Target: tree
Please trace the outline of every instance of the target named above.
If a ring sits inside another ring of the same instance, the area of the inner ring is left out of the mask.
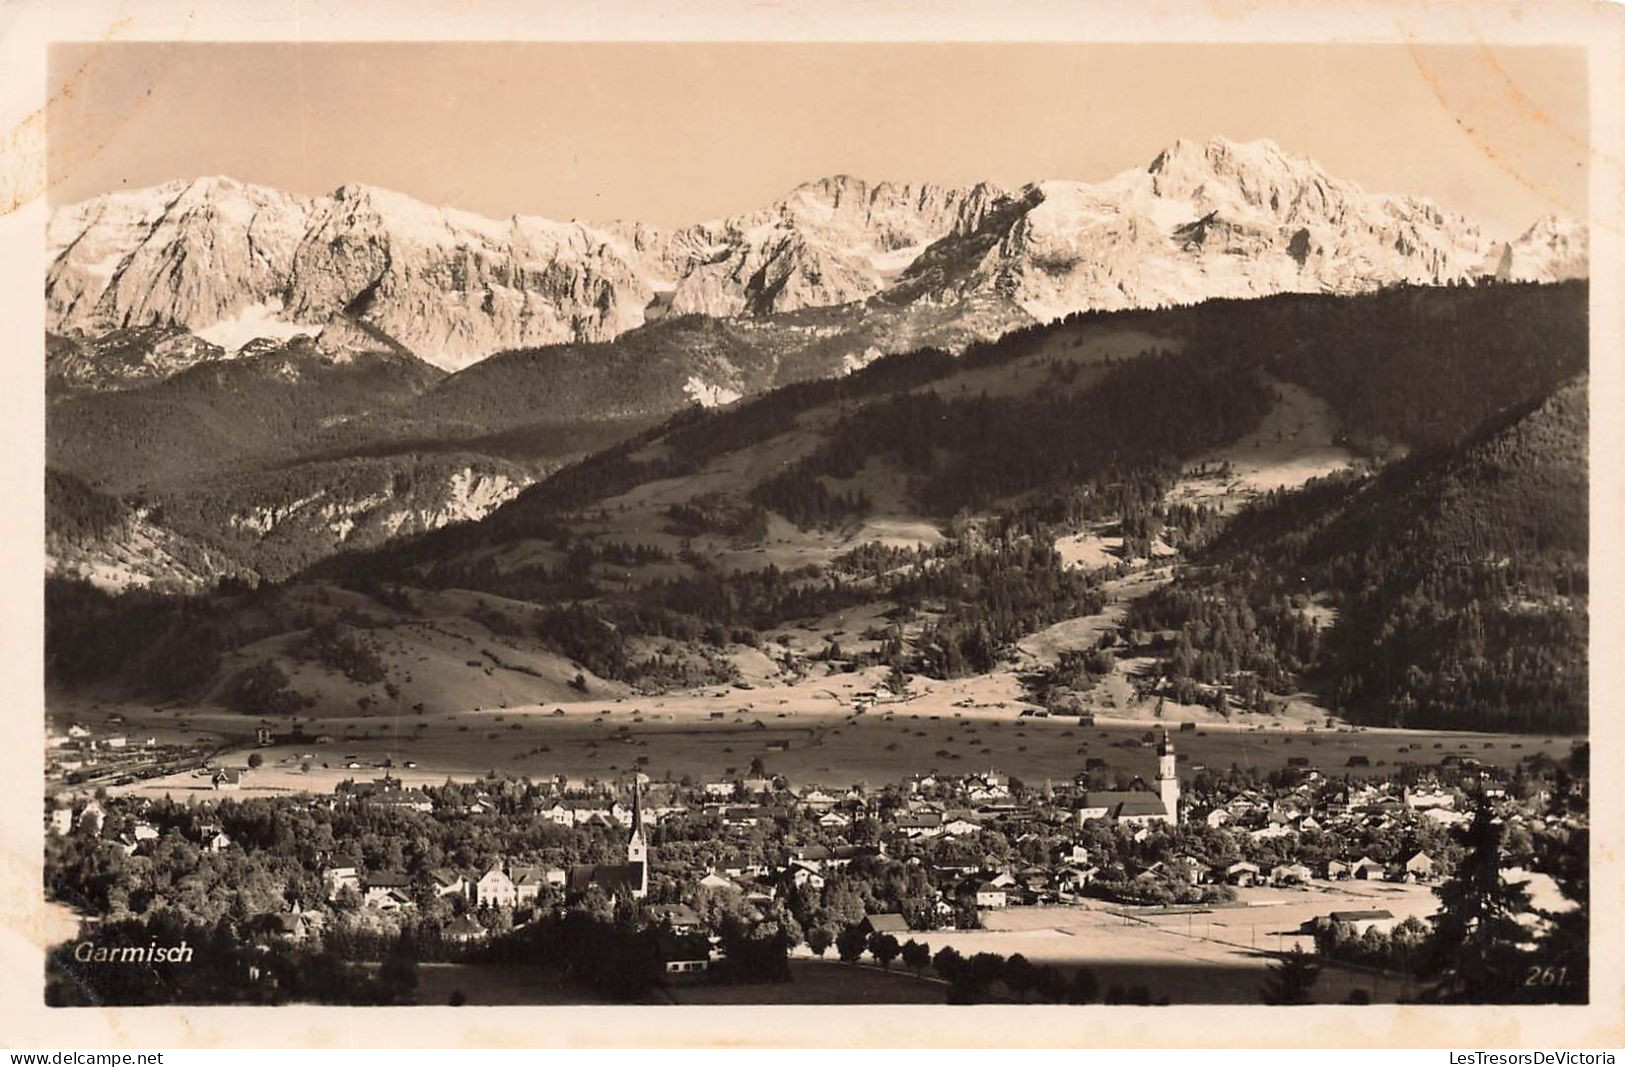
[[[806,932],[806,942],[810,949],[816,957],[822,958],[827,950],[834,944],[836,937],[834,929],[827,924],[819,924],[809,928]]]
[[[234,674],[227,682],[223,691],[223,701],[234,710],[246,715],[269,717],[288,715],[303,706],[303,697],[288,688],[290,677],[276,664],[268,660],[260,660]]]
[[[247,766],[251,769],[256,769],[263,765],[264,761],[264,756],[260,753],[256,752],[249,755],[247,761]]]
[[[1015,953],[1004,961],[1003,980],[1010,991],[1023,1001],[1036,985],[1037,977],[1035,968],[1023,954]]]
[[[905,965],[918,977],[921,971],[931,963],[931,954],[928,944],[917,941],[911,938],[901,946],[901,956]]]
[[[1438,980],[1435,993],[1441,1000],[1468,1003],[1493,1003],[1510,1001],[1518,994],[1525,932],[1517,917],[1531,909],[1528,893],[1522,885],[1509,885],[1501,875],[1503,827],[1486,801],[1481,798],[1464,840],[1467,852],[1452,877],[1435,888],[1441,907],[1435,916],[1432,961]]]
[[[1267,984],[1260,990],[1264,1003],[1272,1005],[1300,1005],[1313,1003],[1312,989],[1319,977],[1320,967],[1311,956],[1303,952],[1301,947],[1294,946],[1291,952],[1283,956],[1278,964],[1270,965]]]
[[[1071,1003],[1080,1004],[1092,1002],[1100,996],[1100,985],[1097,977],[1091,969],[1085,966],[1080,966],[1074,971],[1067,997]]]
[[[956,969],[950,984],[949,1002],[959,1004],[979,1003],[986,1000],[994,982],[1005,976],[1006,959],[1002,956],[994,953],[981,952],[966,959]]]
[[[868,945],[868,938],[859,925],[853,924],[844,928],[836,938],[835,944],[840,957],[845,962],[856,965]]]
[[[1585,829],[1562,835],[1560,842],[1543,835],[1538,866],[1550,874],[1565,897],[1576,906],[1557,911],[1541,911],[1548,928],[1535,950],[1533,980],[1526,988],[1539,999],[1565,1003],[1585,1003],[1589,993],[1589,833]]]
[[[418,982],[416,948],[407,934],[403,932],[397,939],[393,947],[381,966],[378,975],[379,992],[381,1001],[386,1004],[408,1004],[413,1001]]]
[[[877,933],[870,935],[868,942],[868,949],[873,956],[881,965],[883,970],[889,970],[892,961],[896,959],[901,952],[901,946],[896,937],[888,933]]]
[[[950,982],[954,980],[964,959],[959,952],[951,946],[946,946],[936,952],[930,962],[939,977]]]
[[[1065,998],[1067,990],[1065,979],[1060,970],[1053,965],[1045,964],[1036,968],[1034,988],[1040,998],[1048,1003],[1059,1003]]]

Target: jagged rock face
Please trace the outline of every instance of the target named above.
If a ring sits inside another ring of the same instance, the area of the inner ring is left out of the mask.
[[[216,178],[102,197],[58,212],[51,225],[53,260],[47,276],[48,327],[55,332],[92,335],[134,326],[177,325],[234,351],[254,337],[320,333],[336,315],[348,313],[444,368],[458,369],[497,350],[556,342],[606,340],[640,324],[653,291],[601,232],[580,224],[516,217],[503,221],[429,207],[401,195],[348,185],[329,198],[307,200]]]
[[[1220,297],[1247,297],[1285,291],[1357,292],[1399,282],[1442,284],[1483,275],[1491,244],[1474,225],[1419,198],[1368,195],[1352,183],[1330,178],[1312,161],[1291,157],[1268,141],[1238,144],[1219,138],[1204,144],[1178,142],[1146,167],[1097,184],[1051,181],[1029,186],[974,227],[957,232],[910,273],[935,276],[925,287],[942,299],[977,293],[1000,293],[1041,321],[1077,310],[1162,306]]]
[[[54,253],[46,285],[48,322],[55,329],[77,329],[89,332],[153,325],[203,328],[229,318],[249,306],[274,300],[286,284],[294,250],[307,228],[309,200],[223,178],[206,178],[133,192],[112,194],[61,210],[51,221],[47,236]]]
[[[182,495],[164,500],[161,507],[124,508],[117,519],[99,531],[47,529],[47,573],[80,576],[109,591],[148,586],[190,591],[206,588],[225,575],[258,575],[279,579],[289,569],[344,549],[373,547],[393,537],[426,532],[452,523],[478,521],[517,495],[533,479],[513,464],[483,460],[457,465],[424,464],[407,478],[358,464],[331,481],[281,501],[248,502],[266,493],[263,482],[206,494],[206,501]],[[196,528],[195,513],[204,507],[221,510],[220,528],[200,535],[179,532],[164,524],[180,517],[183,525]],[[262,545],[273,549],[263,561],[258,555]]]
[[[48,328],[80,336],[144,326],[181,326],[230,353],[255,337],[321,333],[338,314],[412,351],[442,368],[459,369],[500,350],[554,343],[605,341],[667,313],[755,317],[876,298],[938,309],[1049,319],[1075,310],[1144,307],[1290,291],[1356,292],[1394,283],[1440,284],[1491,275],[1513,280],[1556,280],[1586,273],[1586,234],[1581,224],[1547,219],[1507,246],[1489,242],[1475,225],[1421,198],[1371,195],[1264,140],[1240,145],[1217,137],[1204,144],[1178,141],[1148,165],[1097,184],[1047,180],[1010,193],[990,185],[874,184],[843,176],[806,184],[761,210],[669,231],[635,221],[592,225],[521,217],[498,220],[425,205],[400,194],[355,185],[313,200],[215,178],[105,196],[58,211],[49,226],[53,257],[47,278]]]
[[[235,573],[237,569],[223,556],[151,522],[144,511],[133,511],[123,516],[117,524],[97,534],[73,536],[48,531],[45,542],[47,575],[80,577],[105,590],[118,592],[133,588],[151,588],[178,591],[195,591],[211,585],[219,576]]]
[[[319,333],[339,314],[350,315],[444,368],[458,369],[498,350],[555,343],[608,340],[643,323],[658,293],[672,312],[717,315],[762,314],[851,302],[876,294],[932,241],[978,220],[1003,192],[986,184],[958,190],[934,185],[869,184],[844,176],[802,186],[778,203],[756,212],[667,232],[637,222],[600,227],[517,216],[503,221],[429,206],[386,190],[346,185],[330,197],[308,200],[219,178],[102,197],[58,212],[52,223],[53,262],[47,279],[49,325],[55,331],[89,334],[153,324],[182,326],[231,351],[255,337]]]
[[[324,322],[338,312],[348,312],[445,368],[458,369],[500,349],[573,341],[604,341],[640,324],[653,291],[601,234],[580,224],[519,217],[500,222],[467,213],[430,208],[402,195],[348,185],[317,209],[313,225],[295,253],[287,307],[296,320]]]
[[[149,327],[114,330],[93,339],[80,339],[58,336],[48,338],[46,375],[49,388],[73,390],[109,390],[129,388],[161,380],[196,364],[224,358],[224,351],[178,327]]]
[[[987,183],[961,189],[930,184],[870,183],[843,175],[799,186],[781,201],[758,211],[665,233],[639,224],[611,224],[627,255],[642,264],[658,289],[671,289],[669,308],[674,313],[719,316],[774,313],[855,302],[879,293],[931,243],[978,218],[1005,193]]]
[[[1497,280],[1547,282],[1587,277],[1589,269],[1589,245],[1587,228],[1575,222],[1553,214],[1539,220],[1526,232],[1503,248],[1495,266]]]
[[[251,540],[303,538],[331,542],[330,549],[374,545],[390,537],[427,531],[455,522],[477,521],[519,493],[531,479],[504,463],[491,470],[469,464],[446,472],[424,468],[405,481],[374,472],[354,472],[356,483],[343,488],[323,487],[295,499],[245,507],[227,517],[230,530]]]

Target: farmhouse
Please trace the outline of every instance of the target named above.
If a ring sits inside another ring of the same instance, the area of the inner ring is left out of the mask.
[[[1385,869],[1383,865],[1367,856],[1363,856],[1350,865],[1350,877],[1359,880],[1382,880],[1385,874]]]
[[[682,935],[690,934],[700,930],[703,924],[700,916],[686,903],[649,905],[644,911],[653,924],[667,928],[672,934]]]
[[[429,871],[432,887],[438,897],[459,896],[468,899],[470,891],[470,879],[465,875],[447,868],[436,868]]]
[[[935,812],[924,811],[900,817],[894,823],[897,831],[910,838],[929,838],[943,835],[945,829],[941,815]]]
[[[568,874],[564,869],[556,867],[549,868],[537,866],[513,866],[508,873],[515,886],[516,900],[518,904],[533,903],[538,899],[543,889],[551,887],[561,891],[568,885]]]
[[[908,923],[900,913],[880,913],[872,915],[866,915],[860,926],[867,933],[874,934],[878,933],[907,934],[910,930]]]
[[[659,955],[663,970],[668,979],[677,979],[704,974],[710,967],[712,951],[709,939],[703,933],[693,932],[679,934],[669,930],[661,930],[657,938]]]
[[[396,911],[411,906],[411,899],[407,892],[409,885],[408,881],[404,876],[393,874],[382,873],[374,875],[370,875],[364,880],[362,893],[364,905],[380,911]]]
[[[479,906],[487,906],[512,908],[518,903],[517,886],[499,863],[494,865],[478,878],[475,883],[475,904]]]
[[[388,790],[375,795],[370,802],[374,804],[399,809],[428,813],[432,812],[434,805],[428,796],[418,790]]]
[[[487,930],[477,921],[470,916],[464,915],[451,920],[444,929],[444,935],[447,939],[460,943],[467,943],[481,941],[487,937]]]
[[[974,897],[976,908],[1005,908],[1008,904],[1006,889],[990,882],[975,883]]]
[[[360,878],[356,867],[351,866],[326,868],[322,872],[322,878],[327,888],[328,900],[334,899],[345,889],[360,889]]]

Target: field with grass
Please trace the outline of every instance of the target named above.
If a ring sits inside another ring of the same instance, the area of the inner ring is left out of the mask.
[[[745,775],[754,757],[795,784],[886,784],[918,772],[967,773],[995,768],[1033,784],[1070,779],[1095,758],[1109,770],[1152,778],[1156,760],[1147,736],[1154,722],[1101,719],[1088,727],[1066,717],[1024,717],[1018,680],[1008,672],[941,683],[915,678],[910,697],[857,712],[855,696],[880,687],[881,671],[809,677],[793,684],[750,688],[714,687],[672,694],[419,715],[382,712],[322,719],[304,727],[332,740],[260,747],[253,744],[254,720],[220,710],[74,704],[55,709],[60,720],[103,726],[117,713],[131,736],[210,737],[221,747],[211,764],[244,768],[254,753],[264,762],[244,783],[242,794],[329,790],[342,779],[378,777],[386,768],[404,781],[434,783],[488,774],[614,778],[639,770],[656,779]],[[1436,763],[1446,755],[1467,756],[1504,767],[1538,751],[1561,758],[1574,744],[1571,738],[1351,728],[1309,730],[1297,722],[1267,728],[1208,722],[1182,732],[1169,714],[1182,774],[1234,765],[1269,772],[1300,758],[1331,776],[1385,774],[1401,762]],[[211,790],[206,775],[181,774],[116,788],[114,792],[195,797]],[[175,722],[184,713],[191,733],[177,734]]]
[[[1302,889],[1243,889],[1236,904],[1203,910],[1123,907],[1095,901],[1080,905],[1001,909],[981,913],[986,929],[969,931],[936,930],[910,935],[935,951],[949,945],[965,957],[986,951],[1008,957],[1019,953],[1035,964],[1057,966],[1069,980],[1075,968],[1088,967],[1097,977],[1102,997],[1115,987],[1125,991],[1143,987],[1155,1002],[1182,1004],[1258,1004],[1278,953],[1297,947],[1313,952],[1312,940],[1299,932],[1304,922],[1335,910],[1386,909],[1398,919],[1429,916],[1438,906],[1429,887],[1380,883],[1315,883]],[[838,961],[833,954],[814,959],[803,945],[792,954],[790,983],[724,985],[691,978],[658,988],[643,1003],[688,1005],[803,1004],[942,1004],[948,987],[930,968],[917,976],[897,961],[886,971],[866,957],[856,966]],[[550,1005],[600,1002],[594,995],[537,968],[474,964],[426,964],[419,967],[418,1004],[445,1004],[457,993],[470,1005]],[[1326,963],[1313,990],[1317,1003],[1343,1003],[1357,989],[1377,1003],[1406,999],[1420,992],[1416,984],[1392,974]],[[1009,992],[995,986],[990,999],[1011,1000]]]
[[[1035,964],[1052,964],[1067,973],[1085,965],[1096,975],[1101,989],[1145,987],[1154,1002],[1257,1004],[1277,952],[1289,951],[1296,945],[1313,952],[1312,940],[1298,933],[1303,921],[1337,910],[1385,908],[1399,918],[1432,914],[1437,902],[1427,886],[1374,884],[1351,887],[1323,883],[1299,890],[1242,890],[1237,906],[1167,911],[1094,902],[1084,905],[1003,909],[981,913],[986,929],[973,931],[932,931],[915,935],[934,951],[950,945],[964,957],[983,951],[1008,956],[1019,953]],[[1363,989],[1375,1002],[1394,1001],[1417,990],[1391,975],[1326,965],[1314,990],[1319,1003],[1342,1003],[1354,989]]]

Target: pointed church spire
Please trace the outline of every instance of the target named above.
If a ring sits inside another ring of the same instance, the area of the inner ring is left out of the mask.
[[[633,784],[632,826],[627,848],[628,865],[637,866],[638,887],[632,891],[633,899],[641,899],[648,894],[648,863],[647,844],[645,840],[641,801],[641,783],[635,774]]]
[[[1158,765],[1157,781],[1159,794],[1163,800],[1166,820],[1169,824],[1178,825],[1180,789],[1177,773],[1177,764],[1173,744],[1165,725],[1161,729],[1161,737],[1157,745]]]

